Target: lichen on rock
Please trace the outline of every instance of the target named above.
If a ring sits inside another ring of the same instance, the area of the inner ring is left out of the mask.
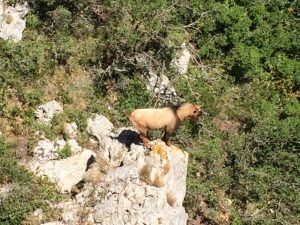
[[[60,191],[72,193],[74,198],[52,206],[61,211],[62,224],[98,224],[105,225],[134,224],[140,225],[144,224],[151,225],[186,225],[188,216],[182,205],[186,190],[186,180],[188,159],[186,153],[175,147],[169,147],[163,142],[159,140],[152,141],[152,151],[147,150],[139,141],[139,135],[132,127],[120,128],[115,131],[112,123],[105,116],[98,115],[88,120],[87,130],[91,136],[95,137],[98,144],[95,152],[82,148],[82,152],[74,153],[71,157],[61,160],[53,160],[49,159],[39,164],[33,171],[40,176],[46,176],[57,185]],[[39,144],[45,143],[54,147],[60,145],[48,140],[41,140]],[[70,140],[58,142],[62,145],[70,142]],[[41,146],[35,149],[40,155]],[[108,165],[106,170],[102,173],[104,165]],[[46,148],[47,152],[55,151]]]

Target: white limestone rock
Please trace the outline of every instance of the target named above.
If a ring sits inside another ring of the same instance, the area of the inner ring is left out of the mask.
[[[191,57],[191,54],[187,47],[185,41],[181,46],[181,52],[180,50],[179,55],[173,62],[173,64],[177,70],[179,74],[183,75],[187,73],[188,69],[189,62]]]
[[[128,150],[124,144],[119,141],[116,134],[112,132],[112,131],[114,127],[113,125],[105,116],[97,114],[94,119],[89,118],[88,120],[88,124],[87,129],[88,133],[92,135],[97,138],[98,144],[98,152],[99,157],[112,167],[115,167],[120,165],[123,160],[124,157]]]
[[[45,140],[40,140],[37,144],[37,145],[33,150],[33,154],[34,158],[40,161],[45,161],[58,159],[59,157],[57,150],[59,148],[55,147],[55,146],[54,142],[47,139],[43,139]]]
[[[106,117],[102,115],[96,114],[94,118],[89,118],[87,121],[87,129],[88,133],[94,136],[100,141],[111,133],[114,126],[113,125]]]
[[[170,99],[176,96],[177,95],[176,92],[175,88],[173,87],[168,77],[164,75],[160,76],[156,75],[153,71],[152,73],[149,73],[148,82],[146,85],[147,89],[156,95],[159,95],[168,99]]]
[[[82,152],[83,148],[80,146],[79,145],[76,139],[69,139],[68,141],[67,139],[67,144],[70,146],[71,150],[71,151],[73,155],[78,153],[81,152]]]
[[[180,150],[167,147],[164,143],[159,142],[154,145],[152,152],[149,156],[139,157],[137,161],[127,165],[122,166],[108,172],[104,180],[100,183],[100,187],[104,190],[106,194],[102,201],[98,203],[95,207],[94,219],[96,223],[103,224],[143,224],[156,225],[160,224],[167,225],[185,225],[187,222],[187,215],[182,205],[183,199],[186,191],[185,185],[187,169],[187,155]],[[139,153],[139,145],[132,145],[131,150],[137,148]]]
[[[71,122],[73,123],[66,123],[64,127],[64,132],[67,134],[68,138],[72,139],[76,139],[78,131],[78,130],[77,126],[75,122]]]
[[[35,112],[35,114],[37,118],[38,121],[47,125],[49,125],[56,114],[63,112],[63,108],[62,107],[57,101],[53,100],[39,106]]]
[[[56,183],[61,192],[70,192],[73,187],[81,181],[82,181],[85,174],[89,166],[94,160],[95,154],[90,150],[85,149],[84,151],[79,154],[77,154],[65,159],[49,161],[43,164],[41,164],[35,169],[35,173],[39,176],[47,176],[52,182]]]
[[[46,138],[39,141],[38,141],[37,145],[33,150],[33,158],[38,161],[40,162],[44,162],[46,161],[59,159],[59,155],[58,152],[68,144],[70,147],[73,154],[75,154],[82,151],[82,147],[79,146],[76,140],[72,139],[68,140],[67,142],[63,139],[57,138],[56,140],[52,141]]]
[[[52,221],[54,222],[49,222],[41,224],[42,225],[64,225],[66,224],[60,221]]]
[[[26,22],[24,18],[24,16],[28,13],[29,9],[28,3],[26,2],[23,4],[16,4],[16,6],[15,7],[9,6],[5,9],[4,1],[0,0],[0,37],[6,40],[11,40],[15,42],[17,42],[21,40],[23,31],[26,27]]]

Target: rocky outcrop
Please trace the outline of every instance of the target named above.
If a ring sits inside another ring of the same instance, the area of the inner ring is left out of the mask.
[[[73,198],[52,206],[60,211],[60,221],[54,221],[51,223],[64,225],[71,224],[98,224],[104,225],[135,224],[140,225],[144,224],[151,225],[159,224],[166,225],[183,225],[187,223],[187,215],[182,205],[186,189],[185,185],[188,159],[187,154],[175,147],[167,147],[163,141],[151,141],[151,152],[139,143],[139,135],[133,128],[125,128],[115,129],[112,123],[102,115],[96,115],[88,120],[87,131],[90,135],[95,145],[94,151],[82,148],[76,141],[76,130],[74,125],[65,125],[65,131],[71,139],[59,139],[52,141],[45,139],[40,140],[33,151],[33,160],[30,168],[39,176],[46,176],[55,183],[61,192],[72,192]],[[68,144],[73,149],[78,148],[78,152],[72,150],[72,155],[64,160],[57,157],[58,152]]]
[[[176,91],[168,77],[163,73],[163,71],[159,72],[159,71],[155,66],[153,62],[154,60],[150,57],[144,54],[138,54],[135,59],[137,62],[139,67],[144,70],[146,75],[147,81],[146,86],[148,90],[156,96],[163,100],[167,101],[171,100],[177,96]]]
[[[32,164],[31,169],[39,176],[46,176],[52,181],[57,184],[58,187],[61,192],[71,192],[72,188],[81,181],[82,181],[85,174],[90,165],[95,159],[95,154],[90,150],[86,149],[80,153],[65,159],[59,160],[52,160],[45,163],[39,164],[35,168]]]
[[[145,150],[142,146],[133,144],[130,150],[136,157],[136,161],[129,161],[123,166],[110,171],[105,178],[98,186],[106,193],[105,198],[96,204],[93,218],[97,224],[146,224],[153,225],[157,224],[173,225],[186,224],[187,220],[187,215],[182,205],[186,190],[185,185],[187,162],[187,155],[180,150],[167,147],[163,142],[159,142],[154,145],[149,157],[144,155]]]
[[[187,73],[189,63],[191,56],[191,54],[187,47],[185,41],[181,46],[181,50],[179,51],[178,56],[173,62],[173,64],[177,70],[179,74],[183,75]]]
[[[98,145],[98,156],[110,166],[112,167],[116,167],[120,165],[124,157],[128,150],[126,146],[118,140],[118,134],[113,132],[114,125],[105,117],[101,115],[95,115],[94,119],[88,119],[88,123],[87,130],[88,133],[96,138]]]
[[[63,109],[59,103],[57,101],[53,100],[39,106],[35,112],[36,117],[38,121],[47,125],[49,125],[55,115],[62,112],[63,110]]]
[[[17,42],[21,40],[23,31],[24,30],[26,26],[26,22],[24,18],[27,13],[28,13],[29,9],[27,2],[23,4],[18,4],[17,3],[15,7],[10,6],[6,7],[3,0],[0,0],[0,37],[6,40],[11,40],[15,42]]]
[[[80,153],[62,160],[52,160],[45,163],[38,164],[38,165],[30,168],[39,176],[47,176],[52,182],[56,183],[61,192],[71,192],[72,188],[76,185],[81,181],[82,181],[85,174],[91,163],[95,161],[95,154],[90,150],[86,149]]]
[[[153,72],[149,72],[148,81],[147,86],[146,84],[147,89],[156,95],[166,99],[171,99],[177,95],[176,92],[175,88],[172,85],[168,77],[164,75],[159,76],[155,73]]]
[[[123,224],[152,225],[160,224],[165,225],[185,225],[187,222],[187,215],[182,205],[186,189],[185,185],[188,159],[187,154],[183,152],[175,147],[167,147],[164,142],[159,141],[155,141],[150,152],[141,145],[133,143],[124,158],[123,165],[116,168],[110,168],[106,175],[102,177],[99,182],[93,184],[86,182],[79,193],[73,199],[57,204],[53,206],[61,211],[61,221],[63,225],[72,224],[84,224],[115,225]]]

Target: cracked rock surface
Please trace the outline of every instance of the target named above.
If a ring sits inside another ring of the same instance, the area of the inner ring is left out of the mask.
[[[145,148],[140,143],[138,134],[132,127],[115,128],[111,122],[103,115],[96,115],[88,120],[87,130],[95,147],[93,151],[80,146],[76,139],[76,124],[66,124],[65,129],[69,132],[66,139],[59,138],[53,141],[43,138],[39,141],[33,151],[33,158],[29,165],[30,169],[39,176],[47,176],[58,188],[62,192],[73,193],[71,198],[51,206],[60,210],[60,221],[48,221],[47,225],[55,224],[66,225],[89,224],[110,225],[145,225],[186,225],[188,216],[182,205],[186,190],[186,181],[188,158],[187,154],[174,146],[169,148],[164,142],[157,140],[151,142],[151,150]],[[58,152],[68,144],[71,149],[71,156],[60,160]]]

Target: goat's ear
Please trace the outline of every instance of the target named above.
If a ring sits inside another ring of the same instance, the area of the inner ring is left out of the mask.
[[[202,107],[202,105],[200,105],[194,104],[194,107],[198,110],[200,110]]]

